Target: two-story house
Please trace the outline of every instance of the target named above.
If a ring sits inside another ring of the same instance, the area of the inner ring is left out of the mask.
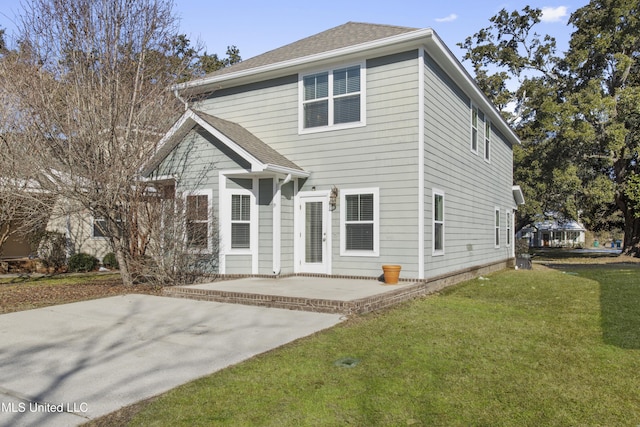
[[[186,222],[197,226],[185,236],[191,246],[203,252],[219,251],[219,274],[273,275],[306,274],[377,277],[383,264],[401,264],[403,278],[424,279],[483,266],[503,267],[514,254],[513,212],[524,199],[512,180],[512,146],[520,143],[516,135],[433,30],[350,22],[175,87],[178,97],[196,99],[164,138],[142,173],[147,180],[166,185],[186,200]],[[210,236],[218,231],[219,247],[214,248]]]

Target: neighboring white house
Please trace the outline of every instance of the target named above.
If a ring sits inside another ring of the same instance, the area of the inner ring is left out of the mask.
[[[94,256],[101,261],[107,253],[111,251],[108,240],[103,236],[100,218],[95,218],[89,210],[71,206],[66,202],[57,201],[53,207],[47,223],[44,229],[50,232],[56,232],[65,236],[67,243],[67,255],[83,252]],[[33,238],[20,234],[15,234],[10,237],[3,247],[3,258],[19,258],[33,256],[37,256],[37,248],[30,242]]]
[[[530,247],[551,247],[580,248],[585,246],[585,233],[586,229],[581,224],[574,220],[561,221],[555,220],[544,220],[546,221],[537,222],[530,226],[526,227],[519,231],[518,238],[528,238]]]
[[[219,251],[218,273],[255,275],[308,274],[377,277],[383,264],[401,264],[403,278],[425,279],[485,267],[503,268],[514,255],[514,210],[524,201],[519,187],[513,185],[513,146],[520,143],[516,134],[433,30],[350,22],[175,87],[178,96],[197,99],[162,140],[142,172],[144,178],[159,187],[173,185],[186,201],[185,220],[195,232],[185,238],[200,253]],[[220,247],[214,247],[210,236],[217,230]]]
[[[102,230],[106,228],[100,226],[103,221],[99,218],[95,218],[89,210],[62,202],[55,205],[50,219],[46,227],[47,231],[53,231],[58,232],[66,236],[68,244],[68,251],[69,255],[76,253],[86,253],[95,257],[101,261],[107,253],[111,252],[110,245]]]

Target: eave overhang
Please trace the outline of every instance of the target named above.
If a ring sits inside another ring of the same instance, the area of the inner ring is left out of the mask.
[[[525,201],[523,193],[520,186],[516,185],[515,184],[512,188],[512,190],[513,196],[517,206],[525,205]]]

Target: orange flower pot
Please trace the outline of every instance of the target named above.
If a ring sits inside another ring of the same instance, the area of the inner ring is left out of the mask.
[[[398,283],[401,267],[400,265],[383,265],[382,267],[384,274],[384,280],[386,284],[396,284]]]

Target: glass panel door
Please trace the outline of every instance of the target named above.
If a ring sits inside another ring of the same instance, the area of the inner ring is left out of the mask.
[[[311,273],[329,274],[330,264],[330,255],[328,251],[329,243],[330,239],[328,235],[328,225],[330,213],[328,209],[328,196],[306,195],[300,198],[300,232],[299,236],[301,240],[299,243],[300,259],[300,272]]]
[[[323,263],[323,203],[319,201],[317,202],[307,202],[305,205],[305,263]]]

